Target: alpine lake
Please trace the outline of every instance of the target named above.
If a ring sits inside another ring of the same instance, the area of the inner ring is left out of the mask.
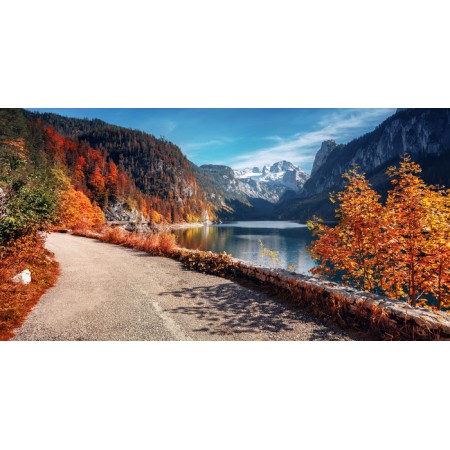
[[[289,269],[299,273],[306,274],[316,264],[307,251],[307,248],[314,238],[306,225],[290,221],[237,221],[200,227],[174,230],[179,245],[186,248],[219,253],[225,252],[241,260],[267,267]]]

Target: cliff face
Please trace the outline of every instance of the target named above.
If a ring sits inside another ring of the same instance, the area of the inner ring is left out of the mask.
[[[221,165],[213,165],[209,164],[200,166],[200,170],[215,184],[220,191],[223,198],[230,199],[237,199],[243,201],[249,196],[252,196],[252,192],[251,188],[237,178],[235,176],[234,170],[227,166]]]
[[[385,172],[389,166],[397,164],[402,154],[407,153],[412,156],[413,160],[421,165],[423,178],[428,183],[450,187],[450,109],[399,109],[396,113],[381,124],[373,131],[344,145],[338,145],[333,141],[325,141],[316,155],[311,176],[305,183],[301,192],[295,199],[288,199],[277,207],[275,213],[279,219],[308,220],[314,213],[331,220],[334,216],[334,207],[329,201],[329,193],[341,190],[344,184],[343,174],[356,165],[365,173],[372,185],[383,195],[391,185]]]
[[[305,184],[301,196],[305,198],[329,192],[343,185],[342,174],[349,170],[353,165],[357,166],[378,184],[382,183],[382,177],[376,177],[380,171],[384,172],[387,164],[396,163],[401,155],[406,152],[412,156],[417,162],[426,158],[428,165],[433,164],[432,160],[436,161],[442,156],[450,153],[450,109],[408,109],[398,111],[384,122],[375,130],[345,145],[337,145],[332,141],[324,142],[315,159],[311,177]]]
[[[327,140],[322,143],[321,147],[317,153],[314,160],[313,167],[311,173],[312,177],[319,169],[319,168],[323,166],[331,152],[335,149],[337,145],[334,140]]]

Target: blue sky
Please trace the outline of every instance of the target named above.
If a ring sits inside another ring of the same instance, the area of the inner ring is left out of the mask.
[[[207,109],[43,109],[29,108],[41,112],[52,112],[66,116],[81,118],[97,118],[113,124],[145,131],[158,137],[162,136],[178,145],[186,156],[197,165],[208,164],[223,164],[236,168],[259,166],[283,160],[288,160],[309,172],[322,140],[335,139],[337,143],[345,143],[373,129],[385,119],[394,113],[396,109]]]

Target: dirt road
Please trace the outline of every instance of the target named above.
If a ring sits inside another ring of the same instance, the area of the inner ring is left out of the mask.
[[[16,330],[15,340],[347,340],[351,338],[344,332],[325,325],[307,313],[279,301],[274,297],[221,278],[185,270],[181,264],[171,259],[151,256],[145,253],[66,234],[53,234],[48,237],[47,246],[56,256],[61,265],[61,275],[56,286],[48,291],[29,315],[21,328]]]

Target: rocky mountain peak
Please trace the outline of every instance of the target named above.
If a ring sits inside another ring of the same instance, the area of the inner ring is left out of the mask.
[[[270,167],[270,171],[271,173],[275,173],[284,172],[288,170],[295,170],[296,168],[293,164],[287,161],[283,160],[275,163]]]
[[[331,152],[335,149],[337,145],[334,140],[327,140],[322,142],[321,146],[315,157],[311,173],[312,177],[318,170],[326,161]]]
[[[413,160],[422,166],[424,179],[427,183],[447,186],[449,182],[450,152],[450,109],[419,108],[413,109],[399,110],[372,131],[346,144],[336,146],[335,142],[325,142],[317,154],[310,179],[305,184],[302,190],[301,197],[308,200],[308,204],[311,205],[310,199],[317,198],[317,209],[325,207],[329,200],[318,200],[330,192],[336,192],[342,189],[344,182],[342,175],[354,166],[358,166],[363,173],[367,174],[373,187],[384,193],[391,185],[385,172],[388,166],[397,164],[402,154],[407,152]],[[332,214],[331,207],[327,213],[330,218]]]
[[[233,170],[230,167],[222,165],[205,164],[200,167],[203,171],[208,173],[211,175],[220,177],[224,178],[233,179],[235,178],[235,174]]]
[[[265,200],[271,203],[277,203],[287,190],[298,194],[309,176],[306,173],[288,161],[280,161],[270,165],[265,165],[261,168],[257,167],[249,168],[238,170],[234,170],[226,166],[208,165],[204,165],[200,167],[202,171],[214,180],[227,195],[236,198],[244,198],[242,197],[261,199]]]

